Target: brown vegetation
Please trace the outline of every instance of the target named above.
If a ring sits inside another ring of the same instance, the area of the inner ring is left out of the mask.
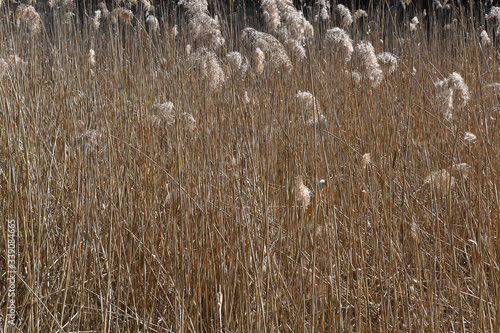
[[[285,0],[263,0],[266,27],[251,26],[231,13],[209,12],[206,1],[182,0],[187,20],[176,21],[173,15],[158,15],[147,1],[107,9],[103,5],[82,23],[69,6],[53,4],[51,15],[39,15],[30,4],[14,9],[8,0],[0,9],[0,189],[2,224],[0,263],[6,263],[6,219],[17,220],[16,326],[21,332],[132,331],[219,332],[450,332],[499,332],[500,151],[498,29],[494,14],[467,18],[465,9],[448,4],[449,8],[405,17],[403,24],[396,24],[383,4],[367,14],[320,0],[311,10],[311,24]],[[6,319],[7,284],[2,273],[0,312]]]

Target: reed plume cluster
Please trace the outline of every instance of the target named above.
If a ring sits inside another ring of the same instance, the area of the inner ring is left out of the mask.
[[[15,16],[16,20],[16,24],[19,28],[23,22],[28,25],[27,26],[31,34],[34,35],[40,31],[41,27],[41,22],[39,13],[37,13],[36,9],[31,5],[22,4],[17,7]]]
[[[263,0],[261,3],[268,28],[270,32],[275,34],[282,43],[290,48],[297,58],[303,59],[307,56],[304,48],[304,44],[307,38],[313,37],[314,33],[314,29],[308,20],[304,17],[303,13],[295,8],[291,0]]]
[[[497,27],[496,28],[496,35],[500,35],[500,7],[494,6],[493,5],[490,9],[490,10],[489,14],[485,15],[485,19],[488,20],[494,21]]]
[[[453,116],[453,111],[458,111],[466,106],[470,98],[469,90],[463,79],[460,74],[453,72],[448,77],[441,81],[439,81],[435,84],[438,98],[441,100],[441,110],[444,115],[446,119],[450,120]]]
[[[424,183],[430,185],[433,192],[439,195],[446,195],[449,189],[454,189],[456,182],[454,177],[450,175],[446,169],[442,169],[437,171],[431,172],[425,179]]]
[[[320,106],[316,98],[310,92],[306,92],[298,91],[295,96],[299,103],[306,120],[306,125],[311,126],[318,126],[321,131],[326,130],[327,124],[327,119],[323,114],[321,110]]]
[[[159,25],[158,19],[153,15],[148,15],[146,19],[146,22],[148,26],[151,33],[153,33],[157,32]]]
[[[376,56],[378,64],[380,68],[385,76],[390,75],[397,69],[398,63],[397,57],[393,54],[389,52],[385,52],[381,53],[376,55]]]
[[[319,17],[321,20],[326,21],[330,19],[330,11],[331,7],[330,2],[329,0],[318,0],[316,1],[316,5],[318,8],[318,13],[315,17],[315,21],[318,21]]]
[[[376,87],[382,82],[383,78],[383,72],[380,67],[378,59],[375,53],[374,47],[370,42],[364,41],[357,45],[355,49],[356,56],[359,56],[362,69],[366,76],[370,81],[372,86]]]
[[[97,149],[99,146],[99,141],[102,137],[102,133],[97,130],[91,129],[83,132],[79,135],[78,136],[76,140],[76,147],[93,149]]]
[[[288,56],[284,47],[280,42],[280,41],[271,35],[263,32],[258,31],[252,28],[244,28],[241,35],[241,40],[252,59],[257,66],[259,73],[263,68],[264,62],[271,65],[273,69],[282,70],[289,72],[293,66]]]
[[[348,27],[352,25],[353,21],[353,18],[351,12],[348,8],[341,4],[339,4],[338,6],[337,4],[336,10],[340,15],[342,19],[343,25],[344,27]]]
[[[131,24],[132,20],[134,16],[133,12],[129,9],[124,7],[116,7],[110,14],[113,24],[117,25],[119,20],[121,22],[124,24]]]
[[[303,183],[303,179],[300,175],[296,178],[295,185],[295,197],[297,202],[305,209],[307,209],[310,204],[311,200],[311,192],[307,186]]]
[[[353,46],[353,42],[349,35],[341,28],[332,28],[327,31],[324,38],[325,49],[337,56],[345,62],[350,62],[352,54],[354,50]]]
[[[208,8],[208,4],[206,0],[181,0],[177,3],[185,8],[186,8],[187,14],[189,18],[189,25],[190,33],[194,41],[202,43],[206,47],[217,49],[225,44],[225,40],[222,36],[220,28],[220,22],[209,15]]]
[[[220,91],[225,81],[225,74],[222,68],[219,60],[216,54],[208,49],[201,47],[203,48],[198,48],[195,52],[190,54],[188,59],[194,69],[196,69],[201,76],[205,79],[210,91],[213,92]]]
[[[237,74],[241,76],[245,76],[246,72],[248,71],[249,65],[247,58],[243,56],[240,52],[234,51],[229,53],[226,56],[226,61],[228,65],[228,72],[233,74]],[[262,62],[259,66],[263,66]],[[261,68],[258,72],[262,72]],[[263,63],[264,59],[262,59]]]

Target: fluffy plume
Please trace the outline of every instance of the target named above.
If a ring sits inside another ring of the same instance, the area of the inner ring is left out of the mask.
[[[153,8],[152,4],[147,0],[141,0],[142,5],[143,3],[143,8],[146,14],[148,14]]]
[[[339,28],[328,29],[326,33],[324,41],[325,45],[325,49],[337,55],[346,62],[350,61],[354,49],[352,44],[352,40],[347,33],[343,30]]]
[[[447,170],[443,169],[438,171],[434,171],[425,178],[424,184],[429,184],[435,193],[441,194],[445,194],[449,188],[453,188],[455,184],[455,179],[449,174]]]
[[[276,32],[280,38],[284,41],[291,39],[301,42],[303,42],[305,38],[311,38],[314,34],[314,30],[311,24],[305,18],[302,12],[296,9],[293,5],[292,0],[275,0],[276,4],[279,11],[281,22],[279,27]]]
[[[371,154],[369,153],[367,153],[362,156],[362,169],[365,169],[371,161]]]
[[[264,70],[265,59],[265,55],[263,51],[259,48],[256,48],[252,56],[252,60],[253,58],[255,72],[259,74],[262,74]]]
[[[351,13],[351,12],[348,8],[341,4],[337,5],[336,9],[339,13],[342,18],[343,25],[345,26],[349,26],[353,23],[353,19]]]
[[[295,185],[295,195],[296,199],[303,207],[305,209],[309,206],[310,202],[311,194],[310,190],[304,185],[303,181],[302,176],[299,175],[296,180]]]
[[[475,143],[477,139],[476,135],[472,134],[474,133],[466,132],[464,136],[464,141],[466,141],[468,143]]]
[[[356,54],[360,57],[362,66],[366,75],[372,83],[373,88],[374,87],[378,86],[381,82],[383,78],[383,73],[379,65],[378,60],[374,52],[374,48],[370,42],[362,42],[356,46],[355,50]]]
[[[270,64],[275,68],[279,70],[283,69],[286,71],[290,71],[292,67],[291,62],[282,44],[274,37],[265,33],[257,31],[252,28],[245,28],[242,32],[241,39],[246,49],[248,50],[257,66],[263,66],[263,61],[262,57],[266,59],[268,64]]]
[[[316,21],[320,18],[325,21],[330,19],[330,1],[328,0],[317,0],[317,2],[316,3],[319,9],[319,13],[315,16],[315,21]]]
[[[398,64],[398,60],[394,54],[388,52],[384,52],[377,55],[377,61],[381,70],[382,70],[385,75],[389,75],[393,73],[396,69]]]
[[[99,143],[99,139],[101,138],[101,134],[99,131],[95,130],[86,130],[86,131],[82,133],[77,137],[76,141],[76,145],[77,147],[88,148],[97,148]]]
[[[451,9],[451,5],[447,2],[450,0],[434,0],[436,10],[437,9],[442,9],[447,10]]]
[[[102,15],[102,17],[107,18],[109,15],[110,14],[106,6],[106,3],[104,2],[100,2],[97,6],[100,11],[101,11]]]
[[[309,126],[317,125],[322,131],[326,129],[327,125],[326,117],[322,114],[321,109],[318,102],[314,96],[310,92],[306,92],[298,91],[295,97],[298,101],[302,110],[306,117],[306,124]]]
[[[168,102],[161,104],[154,104],[153,106],[154,114],[151,118],[153,122],[153,124],[159,127],[163,125],[172,126],[175,124],[176,120],[175,108],[172,102],[168,101]]]
[[[184,127],[188,133],[192,135],[196,132],[197,126],[196,120],[194,118],[190,113],[185,112],[182,114],[182,118],[184,123]]]
[[[345,70],[344,73],[346,77],[347,81],[348,79],[350,83],[351,79],[356,87],[360,85],[362,80],[362,77],[360,73],[356,71],[351,71]]]
[[[102,14],[101,10],[97,10],[94,12],[94,16],[92,20],[93,26],[95,30],[98,30],[100,26],[101,12]]]
[[[312,26],[305,18],[303,13],[295,8],[291,0],[262,0],[261,5],[268,28],[270,32],[275,34],[286,46],[290,48],[292,52],[297,58],[302,59],[306,57],[304,47],[305,39],[314,36],[314,31]],[[261,47],[261,50],[265,51],[265,49]]]
[[[414,17],[413,18],[410,23],[410,31],[416,31],[417,27],[417,26],[419,23],[419,21],[417,17],[416,16]]]
[[[94,66],[96,61],[95,60],[95,52],[92,48],[91,50],[90,48],[88,57],[89,61],[89,64],[92,66]]]
[[[405,7],[408,6],[411,2],[411,0],[401,0],[400,3],[402,4],[403,8],[407,8]]]
[[[237,73],[241,75],[245,75],[248,69],[248,63],[247,59],[238,52],[231,52],[226,55],[226,61],[230,70],[231,73],[235,74]]]
[[[452,167],[452,171],[456,174],[461,175],[465,178],[467,178],[470,172],[471,168],[467,163],[460,163],[458,164],[454,164]]]
[[[189,56],[189,60],[193,66],[193,67],[198,69],[202,77],[206,79],[209,85],[210,91],[220,91],[225,80],[225,76],[218,59],[216,54],[212,52],[205,48],[200,48]]]
[[[269,31],[273,32],[276,31],[281,24],[281,21],[278,9],[276,4],[274,0],[262,0],[261,5],[262,10],[263,8],[263,15],[269,30]]]
[[[489,45],[491,42],[491,41],[486,31],[484,30],[483,30],[480,35],[482,45],[485,46]]]
[[[442,111],[445,116],[448,120],[452,118],[453,114],[453,110],[458,110],[466,106],[470,98],[469,92],[468,88],[463,79],[458,73],[454,72],[455,73],[450,74],[448,78],[438,82],[435,84],[437,91],[438,97],[441,101],[442,105]]]
[[[367,17],[367,15],[366,11],[360,9],[356,10],[356,11],[353,16],[353,19],[356,21],[361,18],[363,17]]]
[[[121,22],[125,23],[126,24],[130,24],[134,16],[133,12],[131,10],[121,7],[117,7],[119,8],[115,8],[111,14],[114,23],[116,24],[119,18]]]
[[[56,6],[57,5],[62,7],[64,11],[65,10],[73,10],[75,7],[75,5],[72,0],[49,0],[48,3],[49,7],[52,8]],[[35,3],[35,1],[32,2]]]
[[[204,42],[210,47],[215,49],[225,44],[225,41],[221,34],[219,21],[209,16],[208,8],[208,4],[206,0],[180,0],[178,4],[183,6],[186,8],[189,19],[189,26],[190,32],[194,40]]]
[[[297,41],[298,40],[289,39],[289,40],[285,42],[289,49],[291,49],[292,53],[296,58],[300,59],[304,59],[308,56],[306,56],[306,51],[304,47],[301,42]]]
[[[33,6],[21,4],[17,7],[15,16],[16,20],[16,25],[19,27],[22,23],[26,23],[32,35],[36,34],[40,31],[41,25],[40,15],[38,14]]]
[[[155,33],[157,30],[159,26],[159,23],[157,18],[153,15],[149,15],[146,19],[146,22],[149,28],[151,33]]]
[[[487,20],[492,19],[500,20],[500,7],[493,6],[490,8],[490,12],[485,17]]]

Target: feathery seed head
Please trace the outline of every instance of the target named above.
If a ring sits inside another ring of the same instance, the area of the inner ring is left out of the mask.
[[[378,86],[381,82],[383,78],[383,73],[379,65],[377,58],[375,54],[374,48],[370,42],[362,42],[356,46],[355,50],[356,54],[360,57],[363,68],[366,74],[372,83],[373,88],[374,87]]]
[[[160,126],[164,123],[169,126],[174,126],[176,119],[175,108],[172,102],[168,101],[168,102],[161,104],[154,104],[153,107],[155,114],[151,117],[155,125]]]
[[[96,61],[95,60],[95,51],[91,48],[89,51],[88,60],[89,58],[89,64],[92,66],[94,66]]]
[[[247,59],[238,52],[231,52],[226,55],[226,60],[231,72],[234,73],[238,73],[242,75],[245,75],[248,69],[248,63]]]
[[[495,19],[497,22],[500,21],[500,7],[493,6],[490,8],[490,12],[485,17],[486,20]]]
[[[362,169],[365,169],[371,161],[371,154],[369,153],[367,153],[362,156]]]
[[[196,132],[197,126],[196,121],[192,115],[190,113],[184,112],[182,115],[182,116],[184,123],[185,129],[192,135]]]
[[[100,26],[101,10],[97,10],[94,12],[94,16],[92,20],[93,26],[95,30],[98,30]]]
[[[192,63],[193,67],[198,69],[200,74],[207,80],[211,92],[220,91],[225,80],[225,75],[222,69],[216,54],[212,52],[205,48],[200,48],[193,53],[189,57],[189,61]]]
[[[398,60],[394,54],[388,52],[384,52],[377,55],[377,61],[379,65],[381,70],[383,71],[385,75],[389,75],[393,73],[396,69],[398,64]]]
[[[476,142],[477,138],[473,133],[467,132],[466,132],[464,136],[464,141],[466,141],[466,142],[471,144]]]
[[[296,180],[295,185],[295,193],[296,201],[298,201],[302,206],[305,209],[309,206],[310,202],[311,194],[310,190],[304,185],[303,181],[302,176],[299,175]]]
[[[155,33],[157,30],[159,26],[159,23],[157,18],[153,15],[149,15],[146,19],[146,23],[147,23],[151,33]]]
[[[141,0],[142,5],[143,3],[143,8],[146,14],[148,14],[153,8],[152,3],[151,5],[150,1],[146,0]]]
[[[480,35],[482,45],[485,46],[486,46],[492,43],[486,31],[484,30],[483,30]]]
[[[252,28],[246,28],[242,31],[241,40],[246,50],[251,54],[255,64],[259,66],[263,65],[263,59],[267,60],[266,64],[270,64],[274,68],[278,70],[284,70],[288,72],[292,69],[292,64],[282,44],[273,36],[256,30]],[[258,71],[264,68],[257,67]]]
[[[327,126],[327,121],[326,117],[322,113],[319,104],[315,97],[309,92],[303,92],[299,90],[296,94],[295,97],[298,101],[302,110],[306,117],[306,125],[311,126],[318,125],[321,131],[325,130]]]
[[[343,29],[337,28],[327,30],[324,41],[325,43],[325,48],[336,55],[337,55],[346,62],[350,61],[354,49],[352,44],[353,42],[349,36]]]
[[[471,170],[471,167],[466,163],[461,163],[457,164],[454,164],[452,167],[452,171],[461,175],[465,178],[467,178]]]
[[[107,18],[109,15],[110,14],[108,10],[105,2],[100,2],[97,6],[101,12],[102,13],[102,17]]]
[[[317,4],[319,8],[319,12],[315,17],[315,21],[316,21],[320,18],[324,21],[329,20],[330,18],[330,1],[328,0],[317,0],[316,4]]]
[[[366,11],[359,9],[354,13],[353,18],[355,21],[363,17],[367,17],[367,15]]]
[[[427,176],[424,182],[425,184],[429,184],[435,193],[441,194],[445,194],[449,188],[453,188],[455,184],[455,179],[449,174],[447,170],[443,169],[441,170],[432,172],[431,174]]]
[[[30,31],[31,35],[35,35],[39,32],[41,28],[41,24],[40,15],[38,14],[33,6],[21,4],[17,7],[15,16],[16,20],[16,25],[19,27],[23,21],[24,22],[27,23],[29,31]]]
[[[261,5],[262,10],[263,8],[263,15],[269,30],[269,31],[274,32],[281,25],[281,21],[278,9],[276,4],[274,0],[262,0]]]
[[[290,39],[285,42],[288,47],[292,50],[293,55],[297,58],[302,60],[303,59],[307,58],[305,49],[301,42],[298,41],[293,39]]]
[[[82,133],[78,136],[76,140],[76,144],[78,147],[89,148],[97,148],[99,143],[99,139],[101,138],[101,134],[99,131],[95,130],[86,130],[86,131]]]
[[[131,10],[121,7],[117,7],[119,8],[115,8],[111,14],[114,22],[116,23],[118,19],[119,18],[121,22],[126,23],[124,24],[129,24],[131,23],[134,16],[133,12]]]
[[[410,31],[416,31],[417,27],[417,26],[419,23],[419,21],[417,17],[416,16],[414,17],[413,18],[410,23]]]
[[[450,74],[448,78],[438,82],[435,85],[437,89],[438,94],[438,98],[441,99],[442,105],[442,111],[445,116],[448,120],[452,118],[453,114],[453,110],[458,110],[465,107],[468,102],[470,98],[469,92],[468,88],[463,79],[458,73],[454,72],[455,73]]]
[[[186,8],[189,19],[189,28],[194,40],[205,42],[210,48],[215,49],[225,44],[225,41],[220,30],[220,24],[218,20],[209,16],[207,0],[180,0],[178,4]]]
[[[311,24],[307,21],[302,12],[296,9],[291,1],[287,0],[275,0],[279,12],[281,23],[279,27],[276,32],[281,39],[285,41],[291,39],[301,42],[306,38],[311,38],[314,34],[314,30]]]
[[[349,26],[353,23],[353,19],[351,13],[351,12],[348,8],[341,4],[339,4],[338,6],[337,4],[336,10],[338,11],[342,18],[344,27],[345,26]]]

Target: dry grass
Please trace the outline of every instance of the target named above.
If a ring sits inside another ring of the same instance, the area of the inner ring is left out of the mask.
[[[465,8],[437,9],[425,17],[410,4],[398,19],[385,6],[366,8],[368,17],[356,14],[351,24],[333,2],[329,20],[312,20],[325,5],[322,0],[310,11],[314,34],[290,25],[276,32],[249,18],[242,9],[215,2],[210,11],[198,10],[193,0],[185,0],[190,10],[168,8],[157,22],[143,0],[136,5],[132,19],[127,9],[107,8],[82,20],[65,1],[37,15],[18,15],[8,0],[0,10],[0,189],[2,222],[12,218],[18,222],[16,300],[16,326],[21,332],[129,331],[222,332],[400,332],[499,332],[498,304],[500,295],[499,100],[497,85],[500,80],[495,17],[485,22],[485,12],[471,20]],[[322,43],[327,29],[343,27],[353,44],[352,59],[345,61]],[[277,37],[285,47],[266,36],[267,42],[246,41],[239,36],[247,26]],[[3,269],[1,289],[2,318],[6,316],[7,286]],[[457,79],[456,72],[468,89],[469,100],[456,85],[437,82]],[[293,67],[273,68],[274,57],[288,56]],[[375,55],[390,51],[397,60],[397,68],[388,73],[395,59]],[[481,44],[480,36],[484,27],[492,42]],[[6,227],[4,222],[0,246],[6,250]],[[306,105],[294,96],[310,92]],[[279,14],[265,16],[274,25]],[[187,16],[199,20],[188,25]]]

